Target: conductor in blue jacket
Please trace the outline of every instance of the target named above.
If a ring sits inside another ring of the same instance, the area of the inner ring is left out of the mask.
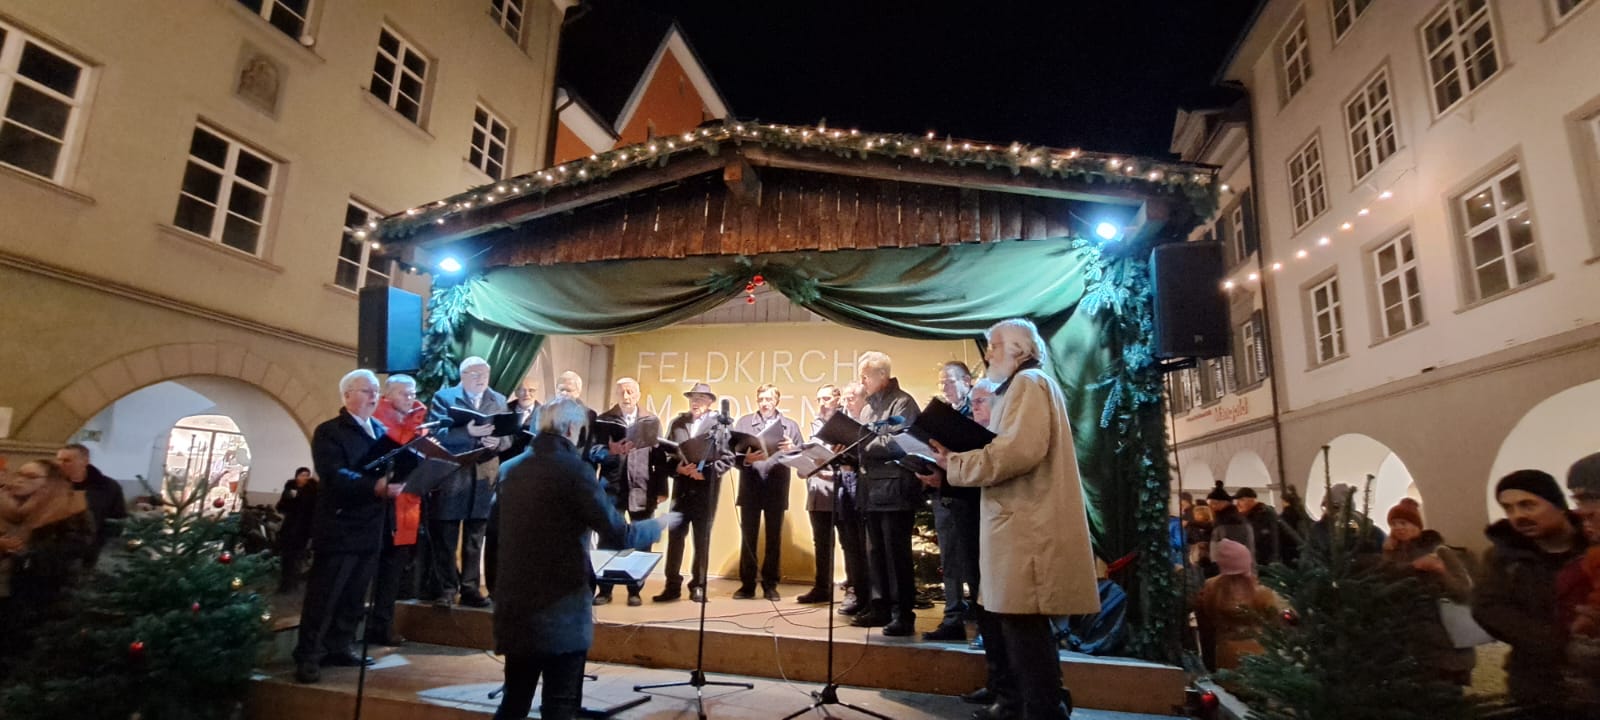
[[[505,546],[538,550],[499,555],[493,629],[496,652],[505,656],[505,691],[496,720],[527,718],[539,679],[545,682],[539,716],[548,720],[576,719],[581,709],[583,670],[593,639],[592,600],[596,585],[589,558],[591,530],[614,547],[647,548],[666,530],[682,521],[678,512],[630,524],[613,508],[592,466],[582,458],[575,444],[589,422],[589,411],[575,399],[561,398],[542,407],[531,450],[502,466],[499,496],[501,508],[500,536]]]

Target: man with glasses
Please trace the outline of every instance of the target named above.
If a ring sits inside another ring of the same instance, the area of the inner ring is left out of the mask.
[[[435,607],[450,607],[459,598],[462,605],[481,608],[489,605],[480,588],[481,564],[494,484],[499,468],[499,457],[491,455],[474,465],[463,467],[447,480],[433,499],[429,533],[440,594],[434,600]],[[491,368],[483,358],[474,356],[461,361],[459,385],[439,390],[432,398],[430,421],[446,421],[452,407],[466,408],[485,415],[507,412],[507,398],[488,387]],[[505,451],[510,447],[510,437],[492,437],[494,426],[488,422],[452,426],[437,437],[441,445],[453,453],[460,454],[480,446]],[[461,563],[457,565],[458,550]]]

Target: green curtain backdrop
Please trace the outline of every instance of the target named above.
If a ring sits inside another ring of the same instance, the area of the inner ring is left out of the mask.
[[[496,268],[437,294],[430,315],[430,351],[439,383],[451,380],[459,353],[483,355],[497,370],[494,387],[509,391],[530,366],[542,337],[553,334],[611,335],[660,329],[717,307],[759,274],[794,302],[830,320],[853,328],[913,339],[980,339],[984,330],[999,320],[1021,316],[1035,321],[1050,349],[1052,370],[1067,396],[1093,539],[1099,556],[1110,561],[1141,550],[1139,607],[1160,617],[1170,609],[1171,570],[1164,546],[1167,490],[1164,429],[1160,424],[1160,379],[1148,357],[1148,298],[1141,247],[1105,250],[1081,238],[954,246],[598,262],[567,265]],[[1171,643],[1164,637],[1144,645],[1143,656],[1167,660]],[[1168,635],[1167,622],[1153,630]]]

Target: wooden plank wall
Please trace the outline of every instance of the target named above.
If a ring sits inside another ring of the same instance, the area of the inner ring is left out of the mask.
[[[888,248],[1053,238],[1069,235],[1070,201],[1026,195],[877,180],[766,168],[760,171],[760,195],[740,198],[730,193],[718,174],[704,175],[537,220],[492,234],[486,265],[549,265],[604,260]]]

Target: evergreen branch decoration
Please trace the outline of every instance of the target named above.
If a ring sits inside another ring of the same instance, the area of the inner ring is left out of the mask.
[[[457,285],[444,287],[436,286],[431,294],[427,310],[423,350],[424,366],[418,374],[418,398],[426,403],[438,389],[454,384],[458,380],[459,368],[462,324],[471,300],[471,288],[477,277]]]

